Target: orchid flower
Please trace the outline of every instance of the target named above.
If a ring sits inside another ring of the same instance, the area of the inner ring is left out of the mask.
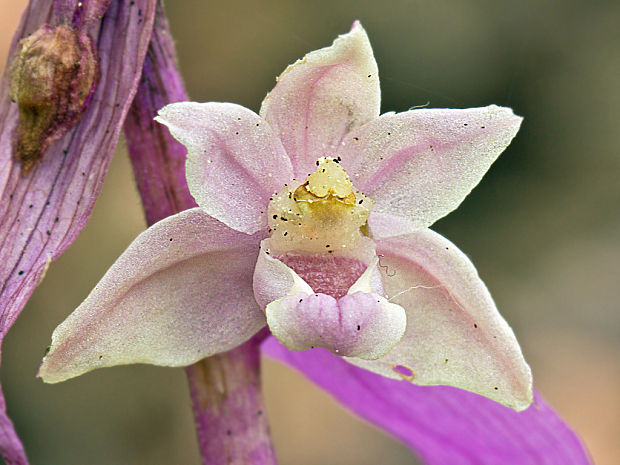
[[[468,258],[447,240],[427,227],[457,207],[515,135],[522,120],[509,109],[493,106],[463,110],[425,109],[379,115],[380,99],[377,67],[367,35],[358,22],[350,32],[339,37],[330,47],[314,51],[288,68],[263,103],[259,114],[232,103],[174,103],[163,108],[157,117],[188,150],[186,172],[188,187],[199,206],[164,219],[140,234],[99,282],[84,302],[56,329],[38,374],[47,382],[60,382],[97,368],[132,363],[184,366],[242,344],[266,326],[289,350],[300,351],[322,347],[352,364],[386,377],[426,385],[445,384],[476,392],[520,411],[533,402],[531,373],[510,327],[499,314],[487,290]]]

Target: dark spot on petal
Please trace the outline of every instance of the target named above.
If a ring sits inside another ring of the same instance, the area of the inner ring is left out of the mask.
[[[20,274],[20,276],[24,274],[24,270],[20,270],[18,273],[19,276]]]

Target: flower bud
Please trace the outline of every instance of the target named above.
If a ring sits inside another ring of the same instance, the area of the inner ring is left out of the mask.
[[[87,105],[98,75],[98,62],[93,44],[89,37],[66,25],[52,26],[44,25],[31,35],[21,40],[10,65],[9,74],[10,83],[9,94],[11,99],[19,105],[19,116],[14,147],[16,156],[21,163],[23,172],[26,173],[32,169],[48,147],[60,138],[74,126]]]

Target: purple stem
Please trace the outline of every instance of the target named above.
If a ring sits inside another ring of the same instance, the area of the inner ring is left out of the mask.
[[[258,336],[237,349],[205,359],[187,368],[203,464],[268,465],[277,463],[269,432],[269,426],[261,391],[260,368],[261,361],[258,344],[263,338]]]
[[[187,372],[202,459],[205,465],[241,464],[271,465],[276,463],[261,390],[259,345],[263,338],[258,336],[234,350],[205,359],[187,368]],[[154,30],[144,64],[142,77],[125,126],[126,138],[138,187],[149,224],[196,205],[187,188],[184,169],[186,149],[171,136],[166,128],[153,121],[156,111],[167,104],[187,100],[187,95],[176,65],[175,53],[163,7],[158,4]]]

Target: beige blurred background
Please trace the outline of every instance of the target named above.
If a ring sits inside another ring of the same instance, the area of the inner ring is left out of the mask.
[[[172,31],[177,40],[182,71],[193,99],[237,102],[255,110],[284,67],[308,51],[327,45],[357,18],[361,19],[373,43],[382,79],[383,111],[400,111],[429,102],[431,107],[474,107],[493,103],[510,106],[526,118],[518,137],[460,209],[434,226],[471,256],[501,310],[514,329],[533,368],[536,386],[584,439],[598,465],[618,464],[620,429],[620,282],[620,145],[617,138],[620,115],[620,3],[615,1],[467,2],[453,1],[332,1],[272,0],[206,1],[167,2]],[[120,146],[90,222],[76,243],[51,269],[4,343],[2,379],[10,411],[34,464],[199,464],[184,371],[138,366],[102,370],[60,385],[45,386],[33,377],[53,329],[83,299],[113,261],[145,226],[125,149]],[[272,362],[266,362],[264,380],[275,445],[282,465],[400,465],[416,463],[407,449],[352,416],[298,375]],[[0,66],[4,65],[11,36],[26,2],[22,0],[0,0]]]

